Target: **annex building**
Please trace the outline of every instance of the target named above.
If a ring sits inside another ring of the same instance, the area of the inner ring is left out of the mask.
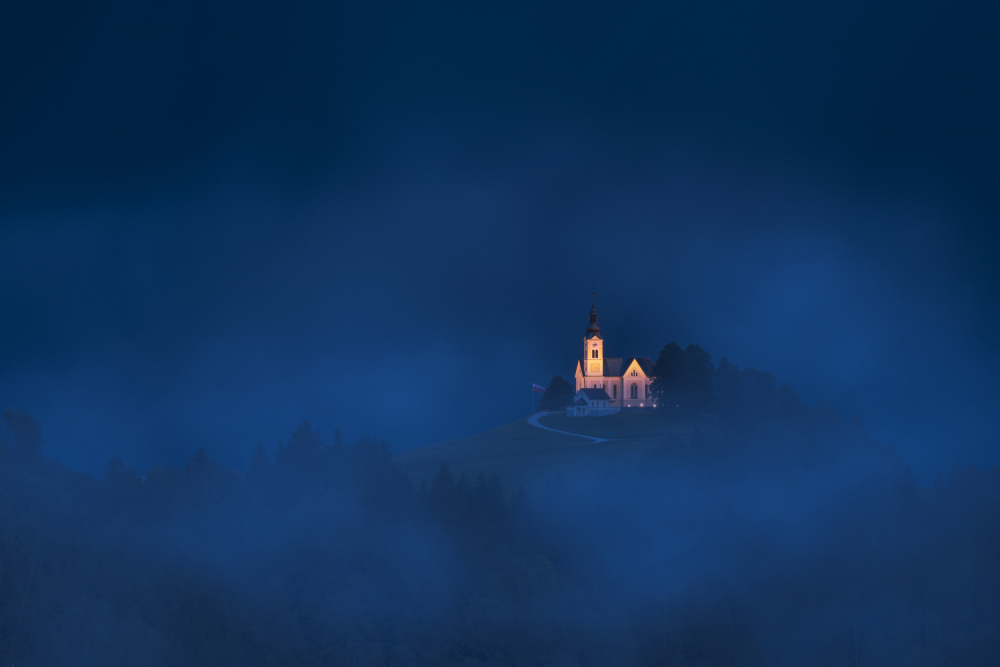
[[[653,362],[650,358],[622,357],[605,358],[604,353],[604,341],[601,335],[596,308],[596,295],[594,295],[584,342],[583,357],[578,360],[575,372],[575,388],[574,405],[566,410],[569,416],[595,416],[616,412],[623,408],[637,408],[654,407],[651,390]]]

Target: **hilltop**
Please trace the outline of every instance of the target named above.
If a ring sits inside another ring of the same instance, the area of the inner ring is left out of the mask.
[[[600,417],[567,417],[560,412],[538,414],[539,424],[565,434],[532,426],[526,417],[475,435],[404,452],[394,456],[401,469],[408,474],[416,488],[429,483],[443,463],[457,476],[464,475],[468,481],[495,473],[509,494],[520,488],[530,489],[555,477],[571,473],[599,473],[603,476],[649,468],[683,468],[701,474],[739,475],[763,467],[776,471],[838,466],[853,479],[873,473],[900,469],[901,464],[894,450],[870,440],[857,422],[844,422],[836,413],[821,407],[810,412],[824,415],[824,420],[774,418],[745,429],[711,415],[679,416],[656,411],[628,411]]]
[[[719,425],[710,418],[668,419],[657,413],[634,411],[600,417],[572,418],[560,413],[549,413],[541,416],[538,421],[546,427],[575,434],[608,439],[603,442],[595,442],[586,438],[544,430],[529,424],[526,417],[476,435],[423,447],[398,454],[395,459],[418,487],[422,479],[429,483],[435,471],[443,464],[447,464],[453,473],[473,479],[478,475],[496,473],[506,488],[511,489],[558,471],[610,468],[637,464],[643,455],[670,446],[685,450],[694,435],[716,433]]]

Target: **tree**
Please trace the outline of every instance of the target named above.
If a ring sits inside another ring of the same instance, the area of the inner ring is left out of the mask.
[[[680,374],[682,350],[675,342],[670,342],[661,349],[654,364],[653,371],[653,378],[651,389],[653,396],[659,408],[668,411],[675,411],[679,408],[681,396],[680,387]]]
[[[744,417],[750,421],[764,423],[772,421],[779,417],[779,399],[776,378],[770,372],[757,370],[751,366],[741,371],[741,380]]]
[[[323,442],[318,430],[313,430],[311,423],[304,418],[298,426],[294,429],[288,442],[279,446],[276,456],[279,463],[288,467],[306,470],[313,470],[319,465],[323,446]]]
[[[446,463],[442,463],[435,473],[427,493],[427,500],[429,509],[432,515],[440,518],[449,512],[454,503],[455,491],[455,481],[450,469]]]
[[[709,409],[715,397],[714,368],[709,353],[696,344],[689,344],[681,356],[680,362],[679,383],[689,411],[699,413]]]
[[[504,514],[505,508],[502,485],[494,471],[488,478],[481,473],[477,476],[473,492],[474,502],[476,509],[476,514],[475,518],[478,523],[485,527],[493,526],[500,522]]]
[[[116,502],[121,503],[133,503],[141,489],[142,482],[135,472],[125,464],[121,458],[112,455],[107,464],[104,474],[104,481]]]
[[[653,379],[651,390],[658,406],[666,411],[682,414],[690,414],[702,412],[709,409],[715,398],[715,370],[708,352],[696,344],[690,344],[682,350],[674,341],[662,347],[653,368]]]
[[[21,462],[37,459],[41,457],[44,444],[41,438],[41,427],[27,413],[15,410],[9,409],[3,413],[0,423],[0,446],[13,460]]]
[[[232,473],[210,457],[204,447],[199,446],[194,454],[185,465],[183,476],[186,490],[191,501],[198,503],[203,502],[213,495],[223,493],[225,488],[232,480]]]
[[[262,444],[258,443],[252,458],[249,471],[247,478],[252,484],[259,485],[265,482],[269,476],[271,466],[269,458]]]
[[[185,467],[186,472],[190,475],[204,475],[209,473],[217,464],[211,459],[203,446],[199,446],[196,450],[195,454],[189,459]]]
[[[342,433],[340,429],[335,429],[333,435],[332,442],[330,448],[335,451],[338,452],[342,450],[344,446],[344,443]]]
[[[802,404],[801,400],[796,391],[788,383],[784,383],[777,388],[779,409],[783,419],[790,423],[794,423],[800,421],[806,413],[806,409]]]
[[[539,402],[539,409],[546,411],[558,411],[572,404],[575,389],[573,385],[563,378],[557,375],[552,378],[547,388]]]
[[[720,415],[730,423],[742,427],[751,427],[781,419],[788,421],[796,419],[800,416],[802,408],[798,396],[790,386],[784,385],[779,389],[776,379],[771,373],[750,367],[742,370],[723,358],[715,372],[715,380],[718,391],[717,409]]]
[[[726,416],[735,415],[741,404],[741,378],[739,368],[730,362],[726,358],[722,358],[715,372],[715,378],[717,390],[717,411]]]

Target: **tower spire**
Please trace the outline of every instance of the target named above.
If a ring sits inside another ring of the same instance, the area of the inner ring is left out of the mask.
[[[600,336],[600,330],[596,308],[596,289],[592,293],[592,306],[589,317],[589,322],[587,328],[587,337]]]

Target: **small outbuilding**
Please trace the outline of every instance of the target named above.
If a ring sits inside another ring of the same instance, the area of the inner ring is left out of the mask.
[[[566,409],[566,414],[571,417],[594,416],[602,416],[619,412],[620,408],[612,405],[612,399],[604,389],[598,388],[582,388],[575,394],[573,404]]]

